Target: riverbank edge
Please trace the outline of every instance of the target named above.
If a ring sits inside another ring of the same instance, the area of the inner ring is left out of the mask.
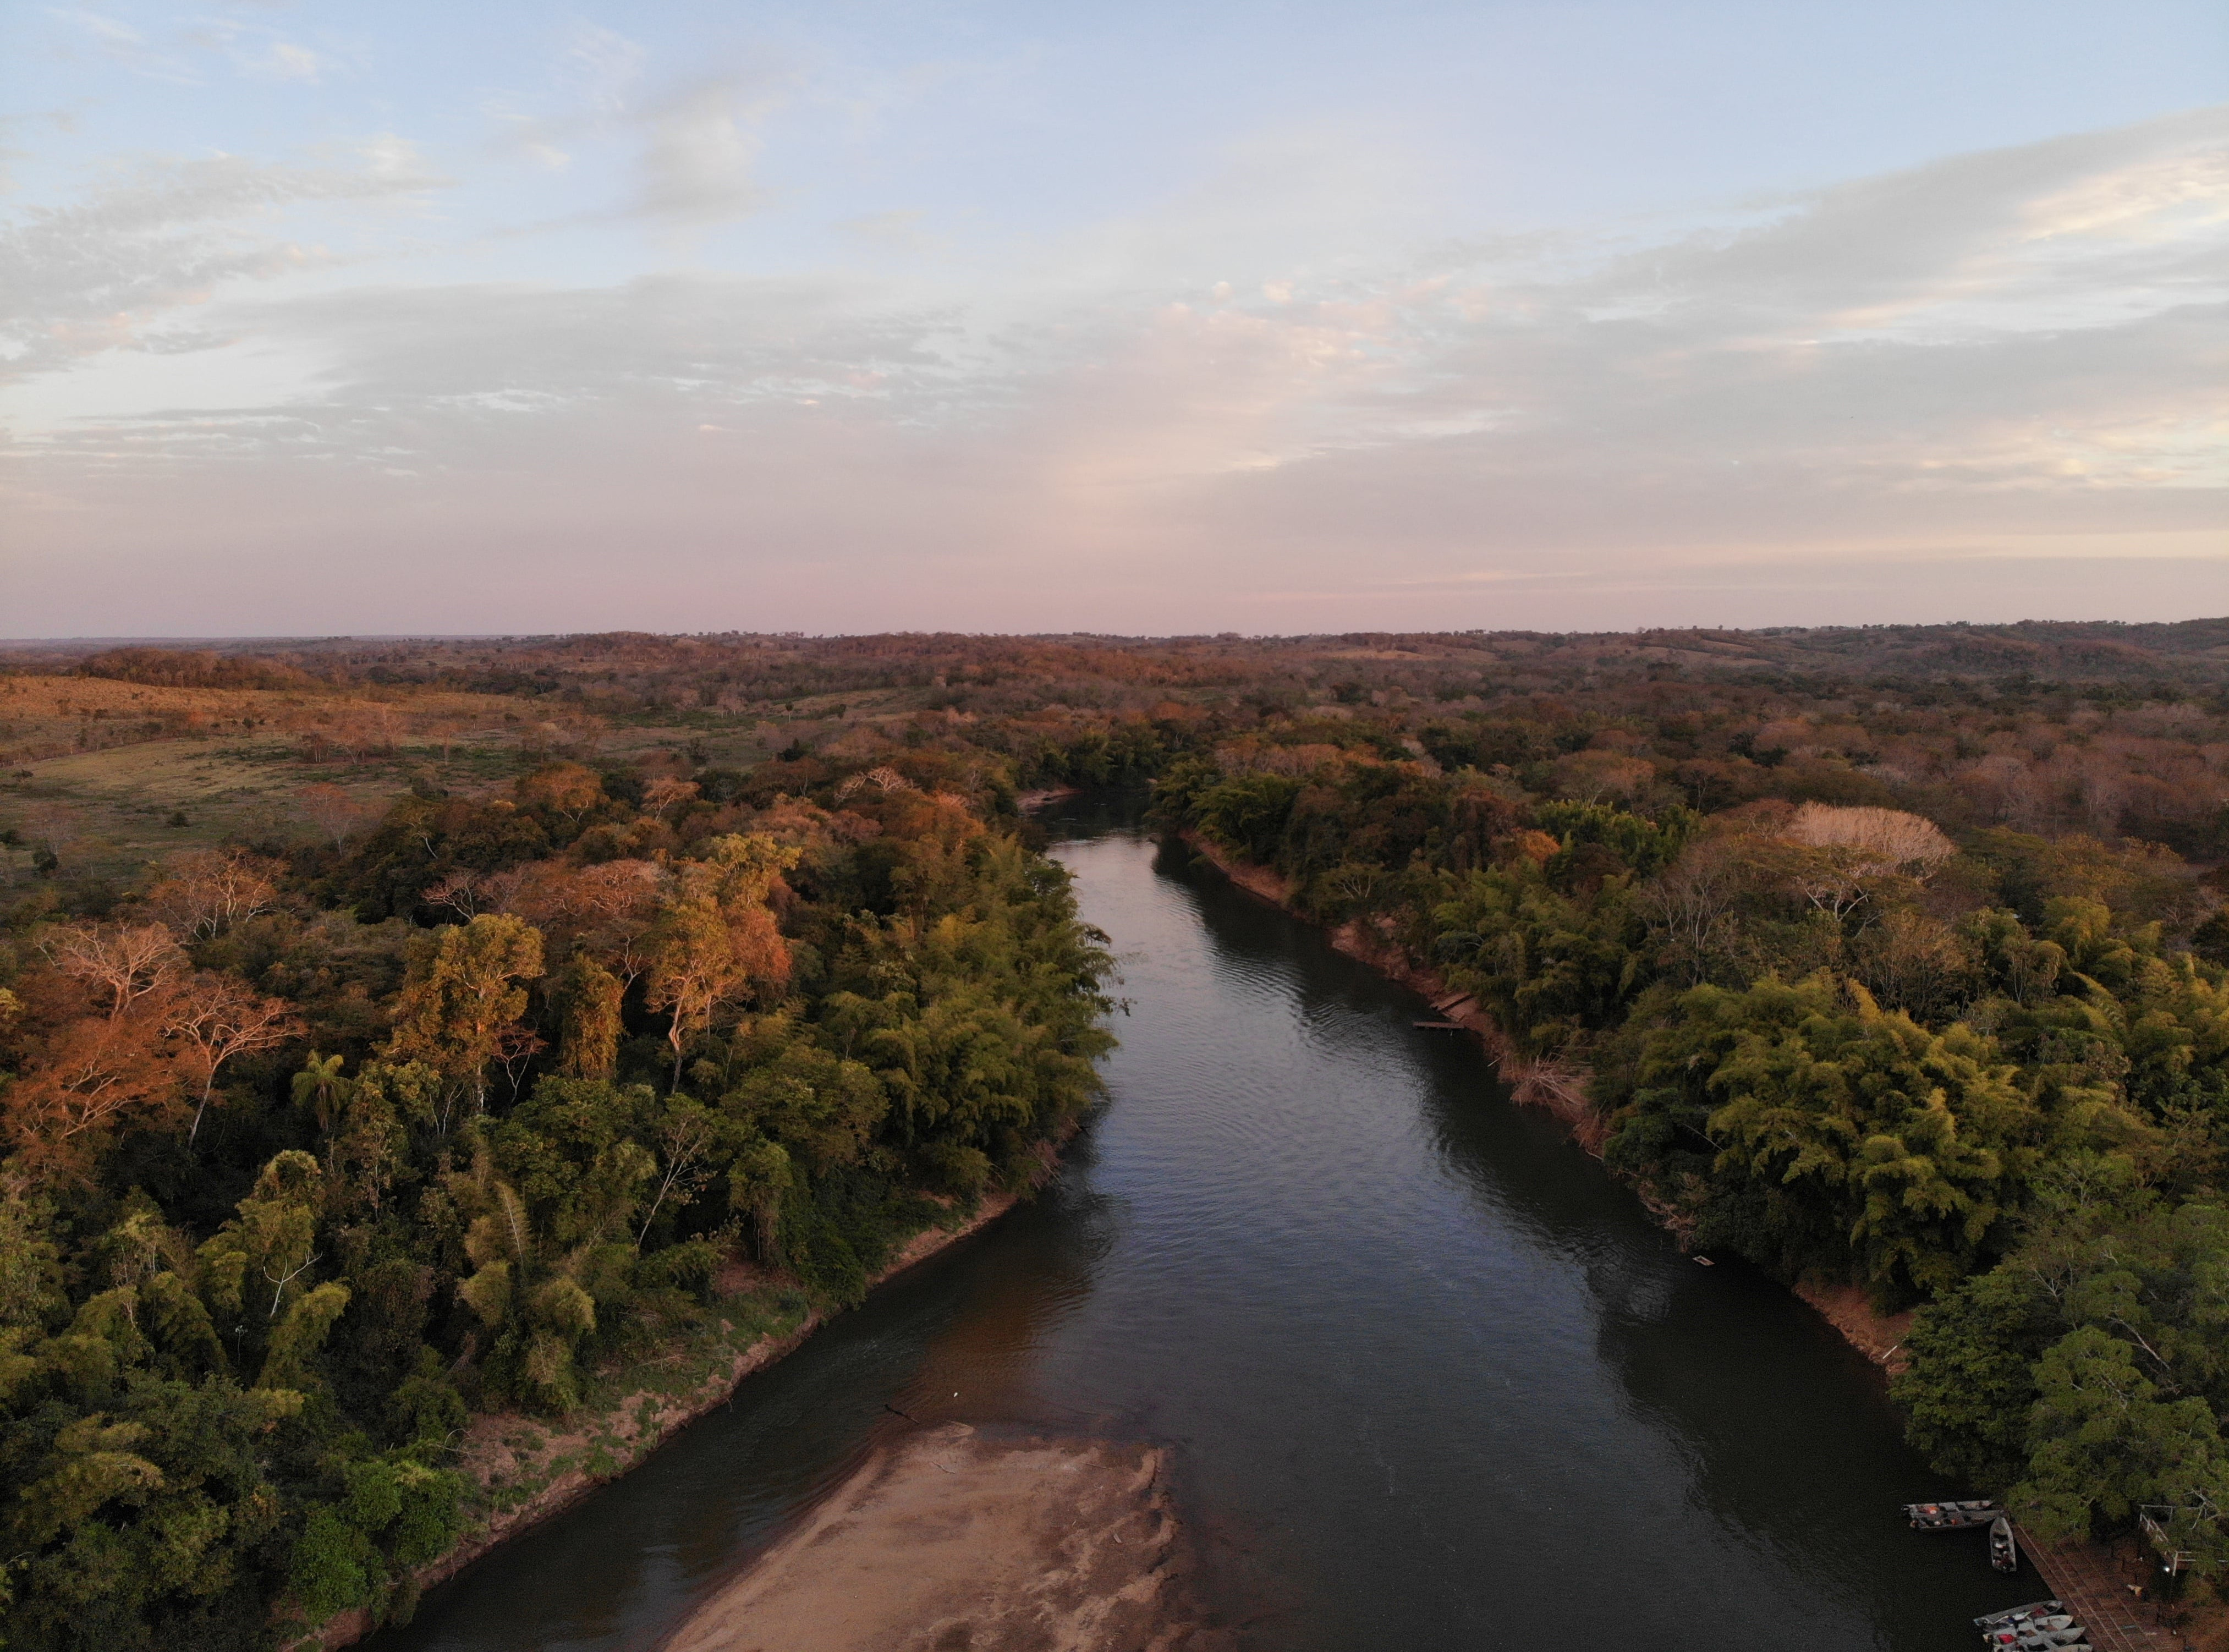
[[[1609,1123],[1596,1111],[1585,1094],[1592,1071],[1578,1064],[1528,1059],[1470,995],[1458,993],[1437,972],[1416,961],[1383,929],[1352,920],[1328,928],[1300,908],[1289,877],[1233,854],[1192,828],[1176,832],[1177,839],[1239,888],[1328,935],[1333,948],[1424,997],[1444,1020],[1479,1038],[1518,1104],[1544,1108],[1561,1121],[1581,1147],[1600,1160]],[[1851,1346],[1892,1378],[1909,1364],[1903,1350],[1912,1314],[1880,1315],[1858,1287],[1805,1282],[1789,1288]],[[1693,1226],[1680,1213],[1628,1178],[1619,1177],[1660,1225],[1687,1249]]]
[[[513,1505],[498,1507],[467,1530],[448,1551],[412,1571],[413,1580],[421,1593],[455,1577],[496,1548],[556,1515],[599,1488],[631,1471],[689,1425],[726,1403],[744,1379],[790,1354],[842,1310],[815,1306],[794,1327],[760,1335],[704,1381],[676,1395],[639,1386],[603,1411],[564,1421],[560,1433],[517,1412],[491,1412],[475,1417],[460,1450],[461,1468],[485,1499],[498,1494],[493,1470],[520,1459],[505,1437],[528,1430],[541,1437],[532,1452],[532,1467],[549,1468],[572,1456],[581,1459]],[[949,1227],[930,1225],[907,1241],[870,1282],[871,1290],[987,1226],[1038,1190],[1041,1179],[1023,1188],[987,1196],[963,1220]],[[328,1652],[354,1644],[382,1626],[383,1606],[350,1608],[281,1643],[286,1652]],[[673,1339],[628,1367],[639,1372],[681,1363],[720,1347],[734,1328],[732,1321],[720,1320],[717,1327]],[[723,1299],[722,1305],[743,1309],[749,1287]]]

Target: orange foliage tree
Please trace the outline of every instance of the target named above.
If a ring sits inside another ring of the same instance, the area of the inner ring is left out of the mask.
[[[651,961],[646,1000],[651,1007],[668,1012],[675,1090],[678,1087],[687,1042],[709,1028],[722,1012],[788,980],[791,955],[768,903],[780,885],[781,874],[800,859],[800,850],[762,835],[730,835],[712,841],[706,858],[678,868],[666,903],[646,941]]]
[[[123,1128],[165,1123],[181,1109],[179,1075],[164,1049],[160,1025],[153,1016],[133,1015],[85,1017],[61,1027],[0,1100],[0,1121],[14,1147],[16,1165],[35,1184],[87,1180],[101,1154]]]

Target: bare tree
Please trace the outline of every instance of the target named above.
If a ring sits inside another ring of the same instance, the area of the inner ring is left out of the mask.
[[[836,796],[840,802],[870,784],[883,793],[915,790],[913,783],[895,769],[885,765],[847,777],[837,788]]]
[[[440,763],[445,768],[451,760],[454,747],[466,736],[468,724],[465,719],[453,715],[442,715],[430,720],[422,725],[425,736],[439,748]]]
[[[1777,867],[1788,886],[1815,909],[1840,922],[1865,903],[1870,891],[1860,853],[1844,845],[1785,845]]]
[[[203,849],[182,852],[170,858],[166,877],[150,892],[151,902],[183,933],[197,940],[215,935],[274,906],[279,889],[267,860],[234,852]]]
[[[466,922],[483,910],[479,874],[466,869],[458,869],[449,872],[423,890],[422,898],[427,904],[449,908]]]
[[[1716,962],[1730,952],[1737,937],[1736,907],[1745,883],[1745,872],[1737,845],[1718,838],[1706,838],[1690,845],[1660,877],[1642,884],[1641,891],[1664,927],[1668,950],[1689,985],[1710,980]]]
[[[164,1115],[177,1102],[177,1073],[156,1047],[156,1034],[145,1018],[106,1019],[95,1017],[73,1022],[50,1040],[40,1061],[0,1094],[0,1123],[22,1153],[35,1183],[87,1179],[106,1135],[135,1118]]]
[[[167,927],[159,923],[108,928],[79,925],[59,927],[42,938],[41,948],[57,968],[106,995],[109,1019],[116,1020],[141,999],[170,985],[188,968],[188,960]]]
[[[505,1073],[513,1102],[517,1101],[528,1064],[534,1056],[547,1047],[546,1041],[524,1025],[511,1025],[498,1030],[494,1045],[494,1059]]]
[[[373,807],[353,797],[343,788],[329,782],[318,782],[304,787],[296,794],[304,816],[337,848],[369,817]]]
[[[1649,786],[1657,778],[1654,766],[1644,759],[1608,750],[1587,750],[1558,759],[1554,770],[1558,794],[1595,803],[1608,798],[1630,799]]]
[[[665,1199],[672,1194],[685,1201],[711,1178],[710,1155],[719,1137],[719,1119],[694,1101],[676,1097],[666,1103],[656,1133],[658,1161],[662,1173],[658,1190],[639,1232],[636,1244],[643,1244]]]
[[[1890,911],[1866,936],[1856,960],[1856,974],[1880,1002],[1924,1020],[1933,1020],[1949,1012],[1978,987],[1980,961],[1973,945],[1939,922],[1917,911]]]
[[[644,939],[658,910],[661,873],[655,863],[627,858],[575,868],[547,862],[520,869],[516,882],[500,890],[493,908],[524,918],[542,930],[554,950],[582,947],[630,983],[649,966]]]
[[[231,1058],[273,1048],[300,1033],[303,1028],[291,1005],[282,999],[260,997],[236,975],[206,972],[196,974],[177,996],[163,1023],[162,1032],[182,1045],[180,1063],[201,1079],[200,1096],[188,1138],[193,1141],[211,1097],[218,1070]]]
[[[447,906],[466,922],[483,913],[511,911],[512,899],[523,879],[524,873],[517,868],[489,873],[476,873],[464,869],[451,871],[423,891],[423,899],[429,904]]]
[[[662,820],[670,810],[697,797],[701,790],[697,783],[670,776],[662,776],[650,782],[645,789],[644,807],[652,816]]]

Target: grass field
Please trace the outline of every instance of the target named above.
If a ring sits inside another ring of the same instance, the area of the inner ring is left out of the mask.
[[[337,787],[360,804],[367,821],[418,780],[460,794],[493,790],[551,756],[629,761],[685,751],[699,763],[748,768],[800,736],[817,745],[909,717],[914,695],[900,692],[817,697],[742,710],[663,710],[611,721],[534,698],[414,690],[336,691],[175,688],[83,677],[0,675],[0,834],[12,830],[20,841],[0,846],[0,888],[22,888],[33,875],[33,846],[46,843],[60,855],[63,878],[93,877],[127,885],[169,852],[228,841],[305,840],[317,832],[302,794],[312,786]]]
[[[151,737],[0,768],[0,833],[12,830],[22,841],[0,847],[0,888],[20,887],[33,875],[32,846],[48,842],[60,852],[65,877],[94,877],[127,884],[169,852],[229,841],[302,840],[317,833],[303,794],[312,786],[337,787],[359,803],[368,821],[419,780],[462,795],[498,789],[552,755],[531,727],[484,732],[442,743],[404,742],[388,753],[348,760],[306,761],[296,735],[249,731],[222,737]],[[626,758],[694,748],[706,762],[748,766],[787,742],[787,729],[764,724],[716,732],[661,725],[612,730],[588,757]]]
[[[61,853],[63,873],[129,879],[152,861],[177,850],[238,839],[303,839],[314,830],[302,809],[300,793],[313,783],[337,785],[371,810],[407,789],[419,754],[406,749],[389,761],[345,766],[302,763],[292,742],[278,736],[217,742],[206,739],[157,740],[54,758],[0,779],[0,828],[14,828],[26,843],[6,852],[17,878],[29,871],[31,843],[48,839]],[[514,748],[491,752],[458,752],[448,767],[461,773],[518,767]]]

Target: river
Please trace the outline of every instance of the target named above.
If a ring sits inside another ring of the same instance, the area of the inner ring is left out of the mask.
[[[1473,1040],[1414,1027],[1420,1002],[1189,858],[1080,804],[1049,819],[1089,918],[1113,938],[1127,1006],[1106,1072],[1111,1097],[1039,1199],[875,1294],[629,1475],[427,1596],[414,1623],[368,1642],[379,1652],[646,1649],[902,1422],[883,1408],[1005,1429],[1105,1432],[1169,1444],[1210,1599],[1257,1652],[1420,1652],[1474,1648],[1672,1652],[1963,1652],[1972,1614],[2046,1593],[2032,1572],[2007,1580],[1988,1571],[1979,1534],[1911,1534],[1896,1505],[1954,1492],[1904,1446],[1878,1374],[1808,1308],[1740,1266],[1698,1267],[1548,1115],[1511,1105]]]

